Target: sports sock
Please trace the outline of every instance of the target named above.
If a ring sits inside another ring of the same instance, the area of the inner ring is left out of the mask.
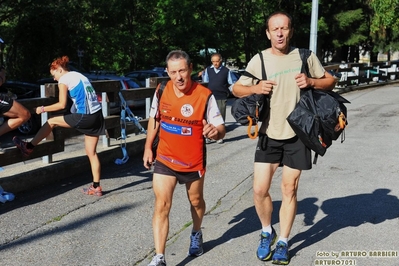
[[[191,234],[194,235],[198,232],[202,233],[201,230],[197,231],[192,230]]]
[[[281,241],[287,244],[288,246],[288,238],[284,238],[280,236],[278,240],[279,241]]]
[[[269,225],[265,227],[262,227],[262,232],[271,234],[272,233],[272,229],[271,225]]]
[[[96,188],[100,186],[100,182],[93,182],[93,187]]]

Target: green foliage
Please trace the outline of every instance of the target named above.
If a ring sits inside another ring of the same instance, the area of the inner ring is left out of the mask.
[[[213,48],[222,53],[224,59],[231,58],[244,65],[254,54],[270,46],[265,33],[267,17],[276,10],[286,11],[292,15],[295,29],[291,45],[308,48],[312,7],[312,0],[271,1],[257,0],[246,1],[238,0],[193,1],[183,0],[49,0],[33,1],[0,0],[0,37],[6,41],[5,57],[9,78],[32,81],[49,76],[49,64],[55,58],[67,54],[71,61],[81,61],[83,67],[89,70],[112,70],[122,74],[129,70],[146,69],[155,66],[163,66],[166,55],[171,49],[182,49],[189,53],[193,60],[195,69],[200,69],[210,64],[210,55],[199,52]],[[359,0],[319,0],[318,33],[318,54],[322,57],[331,54],[339,55],[339,51],[345,47],[375,47],[380,50],[398,49],[399,21],[397,17],[399,6],[399,0],[370,0],[366,2]],[[84,58],[78,58],[77,49],[84,50]]]
[[[399,20],[398,16],[399,10],[399,0],[370,0],[370,6],[373,11],[373,15],[370,27],[371,35],[373,39],[376,44],[375,51],[384,51],[384,52],[395,49],[399,46],[399,40],[398,36],[399,28]]]
[[[362,9],[358,9],[354,10],[350,10],[340,13],[335,16],[336,26],[337,24],[336,30],[338,35],[344,36],[344,38],[341,37],[337,43],[339,47],[339,45],[358,46],[362,44],[367,38],[367,33],[368,29],[365,21]]]
[[[391,28],[392,31],[399,31],[399,20],[398,16],[399,6],[399,0],[371,0],[370,5],[374,12],[374,14],[370,28],[371,32],[375,33],[383,29]]]

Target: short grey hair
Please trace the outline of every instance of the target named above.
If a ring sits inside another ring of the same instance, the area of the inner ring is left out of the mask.
[[[191,60],[188,54],[185,52],[181,50],[174,50],[170,52],[169,53],[166,58],[166,66],[168,66],[169,59],[170,60],[177,60],[182,59],[186,60],[188,66],[189,64],[190,66]]]

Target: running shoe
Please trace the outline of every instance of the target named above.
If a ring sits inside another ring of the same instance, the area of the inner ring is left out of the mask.
[[[200,231],[191,234],[190,239],[190,245],[188,255],[191,256],[201,256],[203,253],[203,241],[202,232]]]
[[[272,262],[273,264],[282,265],[287,265],[289,262],[289,257],[288,244],[282,241],[278,241],[272,258]]]
[[[220,139],[215,142],[218,144],[223,144],[224,142],[224,140],[222,139]]]
[[[271,255],[271,247],[274,243],[277,237],[276,233],[273,227],[272,228],[272,232],[270,233],[261,232],[259,244],[257,251],[257,258],[262,261],[266,261],[270,259]]]
[[[83,193],[89,195],[102,196],[102,190],[101,186],[99,186],[96,188],[93,187],[93,185],[89,185],[91,186],[87,188],[83,188]]]
[[[165,256],[161,254],[157,254],[153,256],[152,260],[148,266],[166,266],[166,262],[164,257]]]
[[[27,142],[21,140],[19,137],[15,136],[14,136],[12,140],[13,142],[21,152],[24,157],[29,157],[30,155],[33,151],[33,149],[31,149],[27,148]]]

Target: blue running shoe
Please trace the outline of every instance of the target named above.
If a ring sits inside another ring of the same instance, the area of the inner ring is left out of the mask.
[[[273,227],[272,226],[272,230],[271,234],[262,232],[260,236],[261,237],[257,251],[257,258],[262,261],[265,261],[270,259],[271,255],[271,247],[274,243],[276,239],[277,236],[275,231]]]
[[[188,255],[191,256],[195,256],[197,257],[202,255],[203,253],[203,241],[202,232],[200,231],[191,234],[190,239],[190,245]]]
[[[287,265],[289,262],[289,255],[288,246],[285,242],[281,241],[278,241],[272,258],[272,262],[273,264],[282,265]]]

